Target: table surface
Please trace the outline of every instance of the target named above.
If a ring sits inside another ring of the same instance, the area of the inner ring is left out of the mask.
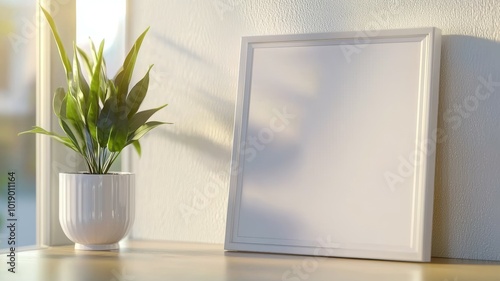
[[[237,252],[225,252],[221,244],[208,244],[147,241],[126,241],[118,251],[77,251],[70,245],[16,253],[16,273],[9,273],[6,254],[1,255],[0,281],[32,280],[55,281],[131,281],[170,280],[288,280],[298,281],[307,280],[334,280],[407,281],[433,280],[440,281],[492,280],[500,281],[500,262],[442,259],[433,259],[431,263],[414,263],[335,258]]]

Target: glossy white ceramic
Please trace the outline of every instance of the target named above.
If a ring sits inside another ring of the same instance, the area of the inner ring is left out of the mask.
[[[86,250],[111,250],[119,248],[118,242],[125,237],[133,224],[135,213],[135,185],[134,174],[128,173],[116,173],[101,175],[97,175],[81,173],[59,173],[59,218],[62,229],[69,239],[75,243],[75,249]]]

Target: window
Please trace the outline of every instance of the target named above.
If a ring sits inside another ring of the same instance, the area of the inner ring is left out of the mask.
[[[35,15],[37,2],[33,0],[0,0],[0,226],[0,248],[7,248],[7,237],[11,235],[6,226],[7,218],[17,218],[15,234],[16,247],[36,245],[36,188],[35,135],[16,136],[19,132],[29,129],[35,124],[36,58],[36,19]],[[10,204],[13,213],[8,212],[8,185],[15,188],[15,204]],[[9,183],[8,173],[15,173],[15,179]],[[9,214],[15,215],[10,217]]]

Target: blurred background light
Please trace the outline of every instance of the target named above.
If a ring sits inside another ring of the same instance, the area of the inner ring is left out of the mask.
[[[104,38],[105,41],[104,57],[107,65],[108,75],[113,76],[121,65],[124,55],[125,33],[126,5],[126,0],[76,0],[77,14],[77,45],[85,49],[89,49],[89,36],[97,47]]]
[[[17,225],[16,232],[16,247],[36,245],[36,192],[35,135],[16,136],[20,132],[28,129],[36,123],[35,106],[36,80],[36,28],[37,24],[35,15],[37,4],[36,0],[0,0],[0,225],[5,225],[7,212],[7,182],[9,172],[16,172],[16,211]],[[6,234],[6,227],[0,227],[0,248],[7,248]]]

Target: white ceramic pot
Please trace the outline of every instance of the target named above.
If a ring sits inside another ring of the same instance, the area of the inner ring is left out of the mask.
[[[63,230],[69,239],[75,243],[75,249],[86,250],[110,250],[119,248],[118,242],[127,235],[133,223],[135,215],[135,178],[133,173],[115,173],[99,175],[80,173],[59,173],[59,219]]]

